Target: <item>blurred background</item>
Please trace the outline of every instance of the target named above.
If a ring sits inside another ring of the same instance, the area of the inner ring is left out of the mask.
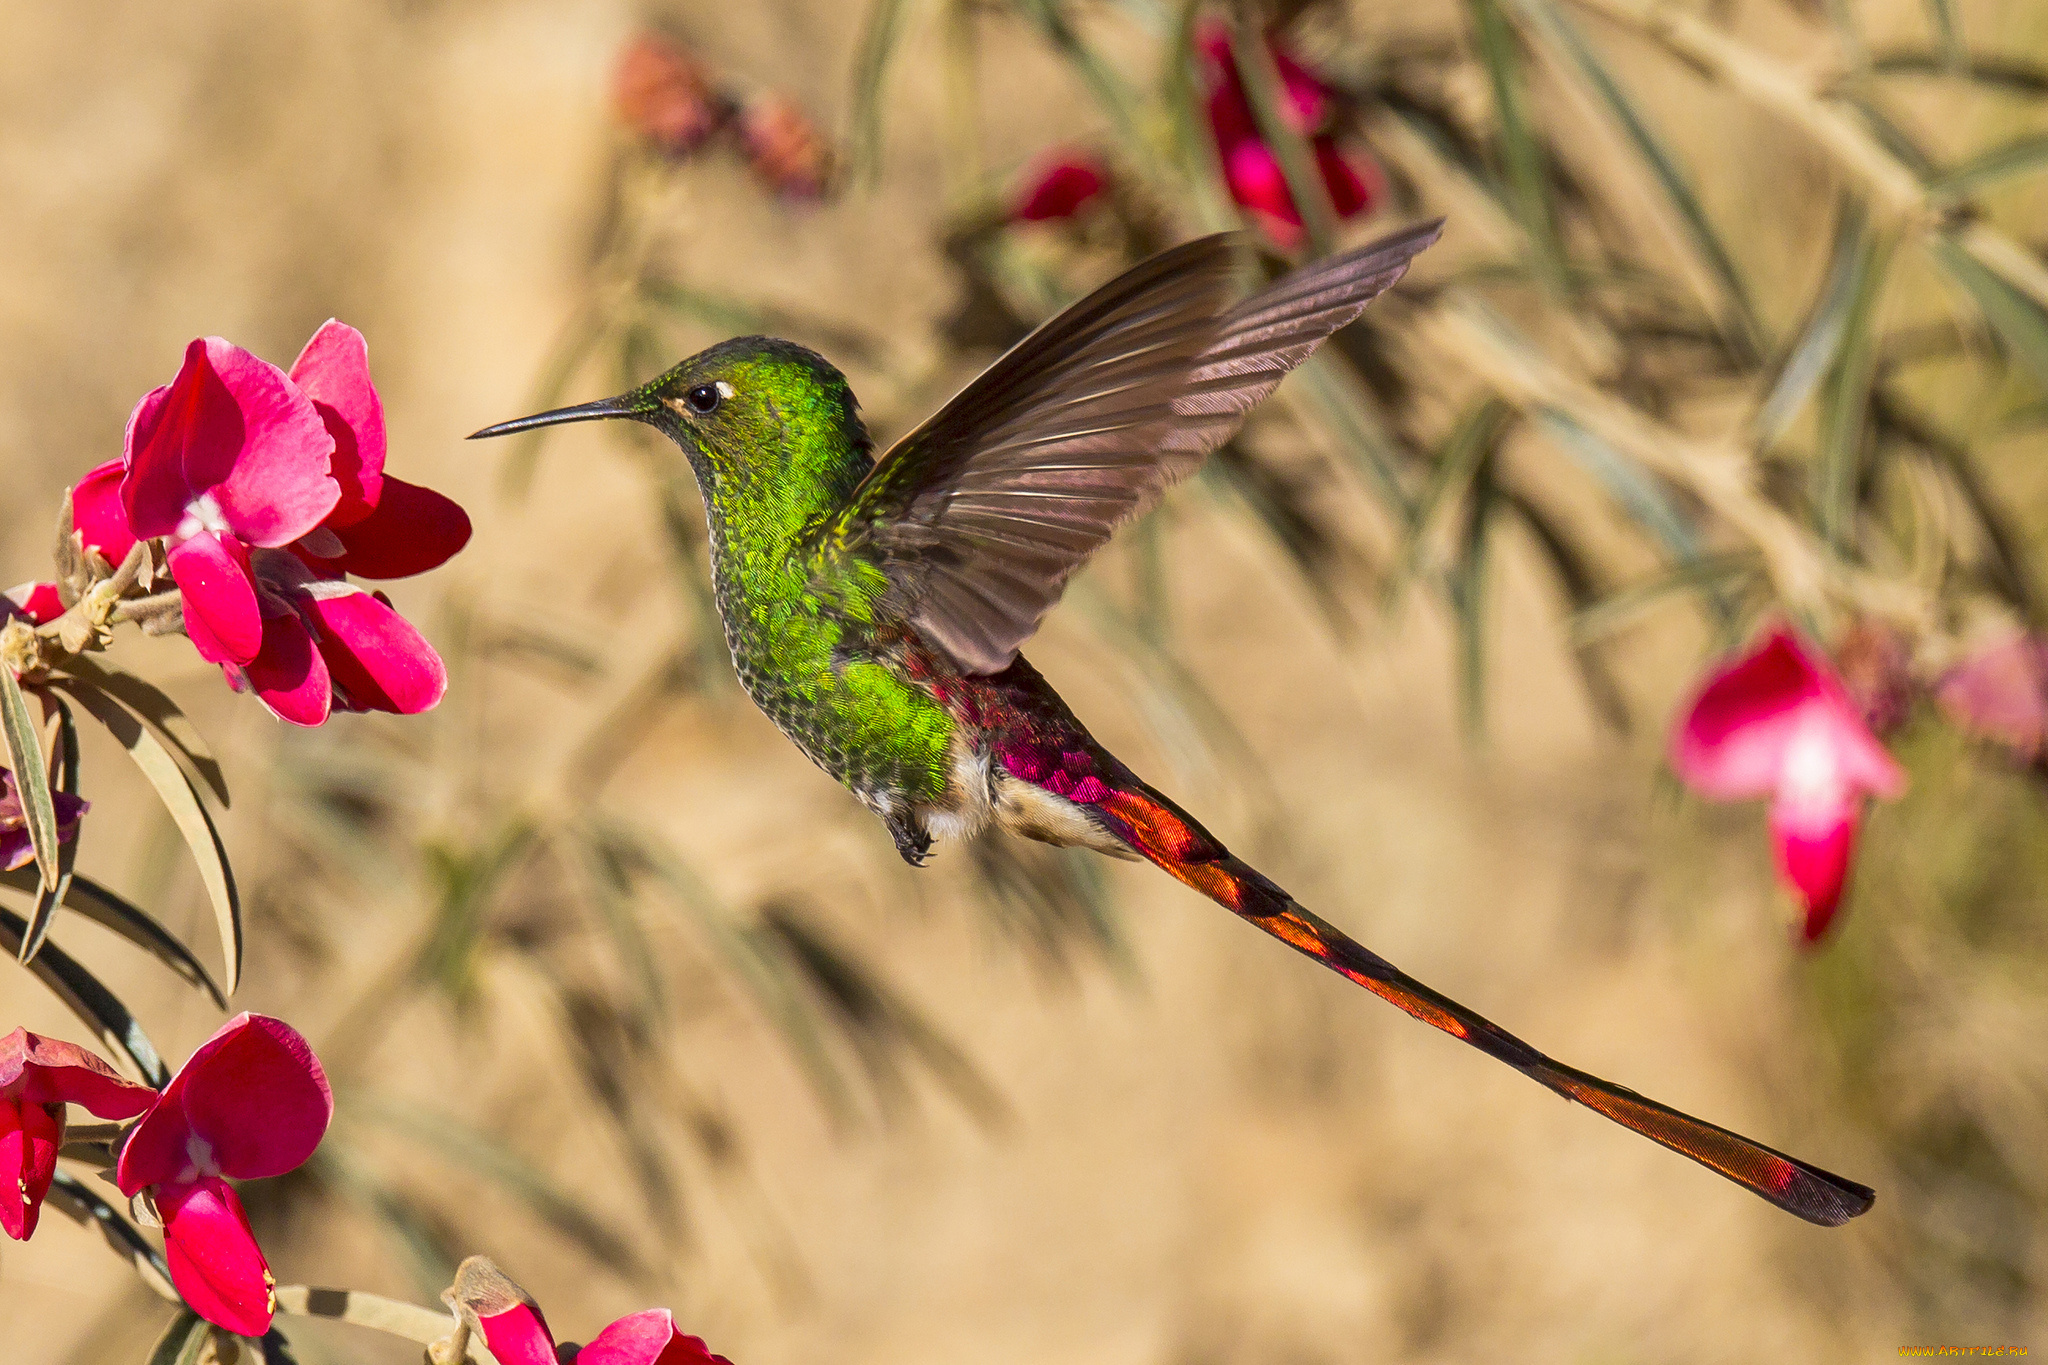
[[[1956,705],[1947,680],[1989,639],[2040,626],[2032,560],[2048,523],[2048,287],[2039,224],[2048,142],[2048,9],[2016,0],[1767,0],[1656,7],[1620,0],[1291,3],[1251,15],[1166,0],[572,3],[555,0],[17,7],[0,60],[0,454],[7,483],[0,579],[45,577],[53,510],[197,334],[222,334],[282,364],[329,315],[363,329],[391,421],[391,470],[463,501],[478,529],[462,557],[393,594],[449,658],[455,685],[436,714],[287,731],[171,641],[122,640],[116,659],[171,689],[224,753],[252,956],[237,1006],[285,1015],[313,1040],[336,1083],[340,1117],[312,1166],[249,1192],[277,1276],[431,1302],[462,1254],[486,1252],[537,1296],[564,1340],[656,1303],[737,1362],[1751,1361],[1889,1358],[1909,1344],[2047,1344],[2048,956],[2041,734]],[[1079,579],[1029,652],[1102,739],[1323,916],[1556,1056],[1877,1187],[1876,1210],[1844,1230],[1810,1228],[1385,1008],[1148,869],[999,844],[950,847],[912,873],[873,819],[775,733],[735,686],[709,613],[696,494],[672,450],[588,426],[513,448],[462,443],[481,424],[619,391],[726,335],[765,330],[815,345],[850,373],[880,440],[899,435],[1037,320],[1156,247],[1242,223],[1271,269],[1439,213],[1445,240],[1204,472]],[[1665,728],[1710,662],[1778,614],[1829,643],[1913,784],[1868,820],[1848,909],[1818,950],[1795,947],[1757,806],[1707,806],[1664,772]],[[10,1361],[139,1360],[167,1315],[90,1232],[49,1217],[32,1245],[0,1247]],[[174,828],[108,753],[89,748],[84,868],[201,944],[212,920]],[[121,941],[67,916],[53,938],[119,988],[170,1056],[202,1040],[219,1015]],[[284,1322],[304,1362],[400,1362],[417,1350],[330,1323]],[[17,970],[0,973],[5,1020],[73,1036],[62,1008]]]

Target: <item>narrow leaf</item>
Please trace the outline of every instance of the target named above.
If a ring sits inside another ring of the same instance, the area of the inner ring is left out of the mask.
[[[150,1040],[124,1004],[88,971],[54,945],[46,945],[27,968],[90,1028],[135,1080],[160,1088],[168,1083],[170,1074]],[[26,931],[25,921],[11,912],[0,908],[0,948],[18,952]]]
[[[1938,48],[1945,65],[1952,71],[1961,68],[1966,58],[1956,0],[1924,0],[1925,5]]]
[[[82,1227],[90,1223],[96,1226],[111,1249],[130,1262],[145,1286],[165,1300],[182,1305],[182,1301],[171,1283],[167,1266],[158,1252],[127,1219],[96,1191],[68,1171],[60,1169],[55,1174],[47,1199],[48,1204]]]
[[[1690,560],[1699,556],[1697,537],[1661,483],[1565,409],[1545,407],[1536,414],[1537,424],[1598,481],[1635,521],[1679,559]]]
[[[1762,349],[1764,331],[1744,279],[1699,200],[1690,177],[1594,49],[1553,0],[1510,0],[1542,39],[1555,49],[1584,83],[1646,165],[1697,256],[1722,291],[1720,319],[1724,336],[1740,353],[1753,357]]]
[[[67,682],[58,683],[120,741],[154,789],[178,827],[192,853],[214,909],[224,956],[225,992],[231,996],[239,983],[243,954],[239,900],[225,850],[217,830],[198,793],[160,740],[131,714],[96,689]]]
[[[197,1365],[213,1332],[213,1325],[188,1308],[179,1313],[166,1327],[147,1357],[145,1365]]]
[[[907,0],[872,0],[856,50],[850,118],[848,161],[850,182],[858,186],[871,186],[879,175],[883,143],[883,105],[887,75],[902,38],[909,6]]]
[[[2037,134],[2022,137],[1988,150],[1953,167],[1935,179],[1929,186],[1930,192],[1940,197],[1965,198],[2007,180],[2048,169],[2048,135]]]
[[[65,663],[64,672],[114,697],[154,729],[226,809],[232,804],[221,766],[200,731],[168,695],[144,679],[81,655]]]
[[[2011,353],[2031,371],[2042,388],[2048,388],[2048,315],[2035,300],[1975,258],[1946,234],[1930,238],[1931,253],[1939,266],[1970,296],[1988,323]]]
[[[1461,717],[1468,739],[1483,738],[1485,717],[1485,626],[1490,557],[1490,529],[1494,508],[1493,447],[1485,444],[1471,476],[1458,558],[1449,578],[1450,596],[1457,623]]]
[[[41,885],[39,872],[35,885],[35,903],[20,951],[21,961],[31,961],[40,948],[58,909],[71,887],[78,847],[83,831],[82,827],[70,840],[60,842],[57,883],[54,887]],[[79,738],[69,705],[53,691],[42,694],[47,706],[55,709],[58,725],[55,745],[51,757],[50,782],[54,793],[76,796],[79,791]],[[15,874],[3,874],[10,880]]]
[[[1751,424],[1758,445],[1768,448],[1780,438],[1833,365],[1853,309],[1864,292],[1864,281],[1871,269],[1875,238],[1863,201],[1849,197],[1837,213],[1831,263],[1820,295],[1778,371],[1777,376]]]
[[[0,731],[4,731],[5,747],[44,889],[54,890],[60,880],[58,823],[51,794],[38,728],[20,684],[12,670],[0,665]],[[32,956],[32,944],[25,939],[20,951]]]
[[[1875,55],[1870,66],[1871,72],[1884,75],[1955,77],[2012,95],[2035,98],[2048,97],[2048,68],[2021,58],[1966,55],[1960,64],[1951,61],[1948,54],[1930,50],[1898,49]]]
[[[1334,250],[1337,219],[1331,196],[1307,139],[1297,130],[1284,105],[1287,98],[1277,64],[1263,31],[1263,13],[1249,9],[1239,12],[1231,50],[1246,99],[1252,110],[1259,135],[1278,159],[1289,195],[1302,221],[1310,258],[1326,257]]]
[[[350,1095],[343,1099],[344,1114],[403,1134],[459,1166],[495,1184],[562,1237],[582,1248],[592,1259],[630,1280],[643,1274],[644,1268],[632,1248],[595,1214],[526,1160],[485,1134],[449,1115],[377,1096]]]
[[[1520,54],[1512,29],[1494,0],[1466,0],[1473,26],[1473,45],[1491,83],[1498,128],[1498,149],[1511,209],[1525,235],[1534,272],[1553,296],[1563,296],[1568,286],[1565,252],[1559,237],[1550,196],[1552,181],[1546,157],[1531,120]]]
[[[1838,552],[1845,551],[1853,537],[1854,522],[1870,427],[1869,414],[1871,390],[1876,368],[1876,316],[1887,277],[1885,267],[1891,243],[1886,237],[1871,242],[1856,280],[1856,290],[1842,317],[1842,339],[1824,391],[1820,428],[1820,445],[1815,469],[1817,514],[1820,532]]]
[[[1707,556],[1677,565],[1620,588],[1577,611],[1569,622],[1569,633],[1575,644],[1588,645],[1605,639],[1638,622],[1663,601],[1682,592],[1709,590],[1717,597],[1759,575],[1762,567],[1753,551],[1730,554]]]
[[[189,984],[205,992],[224,1011],[228,1001],[210,975],[188,948],[145,911],[89,878],[72,876],[61,903],[151,954]],[[32,893],[36,892],[36,884],[25,868],[9,873],[0,873],[0,884]]]

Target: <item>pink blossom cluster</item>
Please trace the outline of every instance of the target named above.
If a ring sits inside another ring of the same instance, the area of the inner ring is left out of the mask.
[[[274,1316],[273,1278],[230,1179],[247,1180],[278,1176],[296,1169],[314,1153],[333,1115],[333,1099],[324,1073],[306,1040],[281,1020],[244,1013],[230,1020],[194,1052],[161,1091],[123,1079],[102,1060],[77,1045],[18,1030],[0,1039],[0,1168],[14,1177],[0,1180],[0,1230],[20,1241],[32,1236],[64,1142],[68,1102],[104,1119],[130,1121],[120,1136],[114,1178],[123,1194],[150,1204],[163,1228],[166,1259],[173,1285],[189,1307],[209,1322],[244,1337],[262,1337]]]
[[[472,529],[464,511],[446,496],[386,474],[386,430],[382,403],[371,381],[365,339],[346,324],[329,320],[309,341],[289,373],[217,336],[193,340],[175,379],[143,397],[129,419],[123,456],[92,469],[72,491],[73,526],[80,547],[118,565],[138,542],[161,538],[182,600],[184,630],[202,657],[221,666],[231,686],[251,690],[277,717],[316,727],[335,709],[413,714],[433,707],[446,690],[446,671],[436,651],[383,597],[348,580],[408,577],[443,563],[465,545]],[[16,608],[33,620],[58,606],[48,585],[30,585]]]

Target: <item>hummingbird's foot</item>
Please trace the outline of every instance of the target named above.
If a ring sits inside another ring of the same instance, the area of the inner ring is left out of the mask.
[[[924,865],[933,841],[932,835],[916,817],[906,812],[902,814],[885,814],[883,818],[894,840],[898,852],[911,867],[920,867]]]

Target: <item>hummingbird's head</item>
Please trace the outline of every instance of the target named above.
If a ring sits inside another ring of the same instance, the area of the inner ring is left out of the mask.
[[[739,500],[812,501],[806,494],[837,498],[849,492],[871,465],[871,444],[846,377],[815,351],[781,339],[753,336],[728,340],[693,356],[640,387],[616,397],[546,412],[480,429],[470,439],[508,435],[555,424],[608,419],[635,420],[658,428],[684,450],[708,499],[736,510]]]

